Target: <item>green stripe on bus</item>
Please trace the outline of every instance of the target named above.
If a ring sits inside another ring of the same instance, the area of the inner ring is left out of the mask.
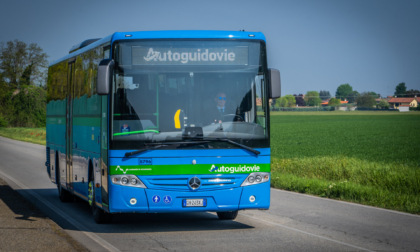
[[[101,125],[101,118],[98,116],[94,117],[74,117],[73,120],[73,126],[85,126],[100,127]]]
[[[270,164],[198,164],[194,165],[130,165],[128,166],[124,165],[110,166],[110,175],[121,175],[125,174],[138,175],[173,175],[196,174],[248,174],[254,172],[270,172]]]
[[[62,117],[54,117],[50,116],[52,117],[47,117],[46,122],[48,124],[52,124],[65,125],[66,121],[66,118],[61,116]]]

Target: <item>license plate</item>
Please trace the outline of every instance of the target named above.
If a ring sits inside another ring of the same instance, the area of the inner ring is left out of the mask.
[[[207,200],[205,199],[185,199],[182,201],[183,207],[206,207],[207,203]]]

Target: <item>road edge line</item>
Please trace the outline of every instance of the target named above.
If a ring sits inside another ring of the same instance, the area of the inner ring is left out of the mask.
[[[286,229],[296,232],[304,234],[310,236],[329,241],[342,245],[356,249],[360,250],[373,252],[373,250],[371,250],[354,245],[336,240],[323,236],[311,233],[301,230],[283,225],[278,223],[272,222],[252,216],[242,213],[240,213],[240,215],[259,221],[261,221],[271,225],[273,225]]]
[[[54,212],[69,222],[81,232],[88,237],[94,241],[102,247],[108,251],[113,252],[120,252],[120,250],[109,243],[97,235],[91,232],[83,231],[81,230],[88,230],[88,228],[74,219],[52,204],[45,200],[38,194],[34,192],[29,188],[23,184],[12,177],[6,174],[2,171],[0,171],[0,175],[8,180],[13,182],[17,186],[21,189],[26,190],[28,194],[35,198],[49,208]]]

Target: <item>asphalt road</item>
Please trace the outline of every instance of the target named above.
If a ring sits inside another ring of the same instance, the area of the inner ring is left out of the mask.
[[[271,193],[271,208],[267,211],[252,210],[240,212],[236,221],[220,221],[214,213],[120,215],[116,216],[111,224],[99,225],[94,222],[86,203],[81,201],[61,203],[58,198],[56,186],[49,181],[45,168],[45,147],[11,140],[0,137],[0,176],[12,187],[38,207],[46,215],[57,223],[72,237],[91,251],[258,251],[420,251],[420,216],[315,197],[273,189]]]

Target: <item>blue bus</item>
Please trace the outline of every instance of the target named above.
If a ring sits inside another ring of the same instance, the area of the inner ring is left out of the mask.
[[[73,47],[67,55],[49,66],[47,88],[47,171],[51,181],[57,185],[60,201],[72,201],[75,196],[87,201],[91,207],[94,219],[98,223],[110,222],[113,213],[158,213],[203,211],[216,212],[220,219],[235,219],[240,209],[268,209],[270,205],[270,133],[269,100],[280,97],[280,75],[278,70],[267,68],[266,39],[262,33],[239,31],[141,31],[137,32],[118,32],[102,39],[90,39]]]

